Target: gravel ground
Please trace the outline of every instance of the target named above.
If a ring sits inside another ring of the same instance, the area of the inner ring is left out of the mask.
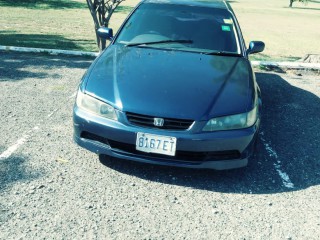
[[[139,164],[117,159],[101,159],[96,155],[80,148],[72,142],[72,109],[75,92],[82,75],[93,59],[6,53],[0,51],[0,114],[1,124],[0,153],[0,239],[320,239],[320,82],[319,76],[305,72],[285,74],[270,72],[257,72],[257,78],[263,94],[263,115],[261,132],[255,157],[246,168],[228,171],[191,170]]]

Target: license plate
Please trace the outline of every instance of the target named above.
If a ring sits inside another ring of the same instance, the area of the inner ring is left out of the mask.
[[[175,156],[177,139],[175,137],[163,136],[137,132],[136,146],[136,150],[137,150],[149,153],[155,153],[167,155],[171,156]]]

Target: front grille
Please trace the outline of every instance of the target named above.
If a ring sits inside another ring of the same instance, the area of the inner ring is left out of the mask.
[[[154,118],[156,117],[131,113],[126,113],[127,118],[128,120],[131,124],[145,127],[162,129],[173,130],[186,130],[192,125],[193,121],[194,120],[185,120],[168,118],[164,118],[164,122],[163,126],[155,126],[154,123]]]
[[[205,152],[196,152],[180,151],[176,151],[176,155],[174,156],[170,156],[158,154],[142,152],[137,150],[136,149],[135,145],[131,144],[124,143],[111,140],[108,140],[108,141],[110,145],[113,150],[118,150],[139,156],[144,156],[149,158],[160,159],[170,160],[170,159],[174,160],[179,161],[202,162],[212,160],[210,161],[219,160],[229,160],[238,159],[241,157],[240,152],[235,150],[227,151]]]

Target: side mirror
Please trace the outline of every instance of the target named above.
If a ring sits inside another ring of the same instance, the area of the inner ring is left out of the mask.
[[[247,50],[247,55],[256,53],[261,52],[264,50],[265,46],[264,42],[260,41],[251,41],[249,44],[249,48]]]
[[[103,39],[106,40],[112,40],[113,38],[113,30],[110,28],[104,27],[100,27],[97,32],[98,36]]]

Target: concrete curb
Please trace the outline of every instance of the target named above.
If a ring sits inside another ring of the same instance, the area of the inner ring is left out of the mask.
[[[52,55],[57,55],[82,56],[97,57],[100,53],[94,52],[75,51],[65,50],[52,49],[34,48],[20,47],[8,46],[4,46],[0,45],[0,50],[7,51],[19,52],[36,53],[44,53]],[[320,70],[320,63],[314,63],[292,62],[280,62],[258,61],[251,61],[252,66],[257,67],[281,68],[298,69],[303,69]]]
[[[60,55],[79,56],[85,56],[96,57],[100,54],[99,53],[91,52],[78,51],[64,50],[52,49],[34,48],[20,47],[8,46],[4,46],[0,45],[0,50],[7,51],[19,52],[34,53],[44,53],[52,55]]]
[[[294,62],[278,62],[260,61],[251,61],[252,66],[257,67],[263,67],[276,68],[280,68],[299,69],[305,69],[316,70],[320,70],[320,63],[312,63]]]

